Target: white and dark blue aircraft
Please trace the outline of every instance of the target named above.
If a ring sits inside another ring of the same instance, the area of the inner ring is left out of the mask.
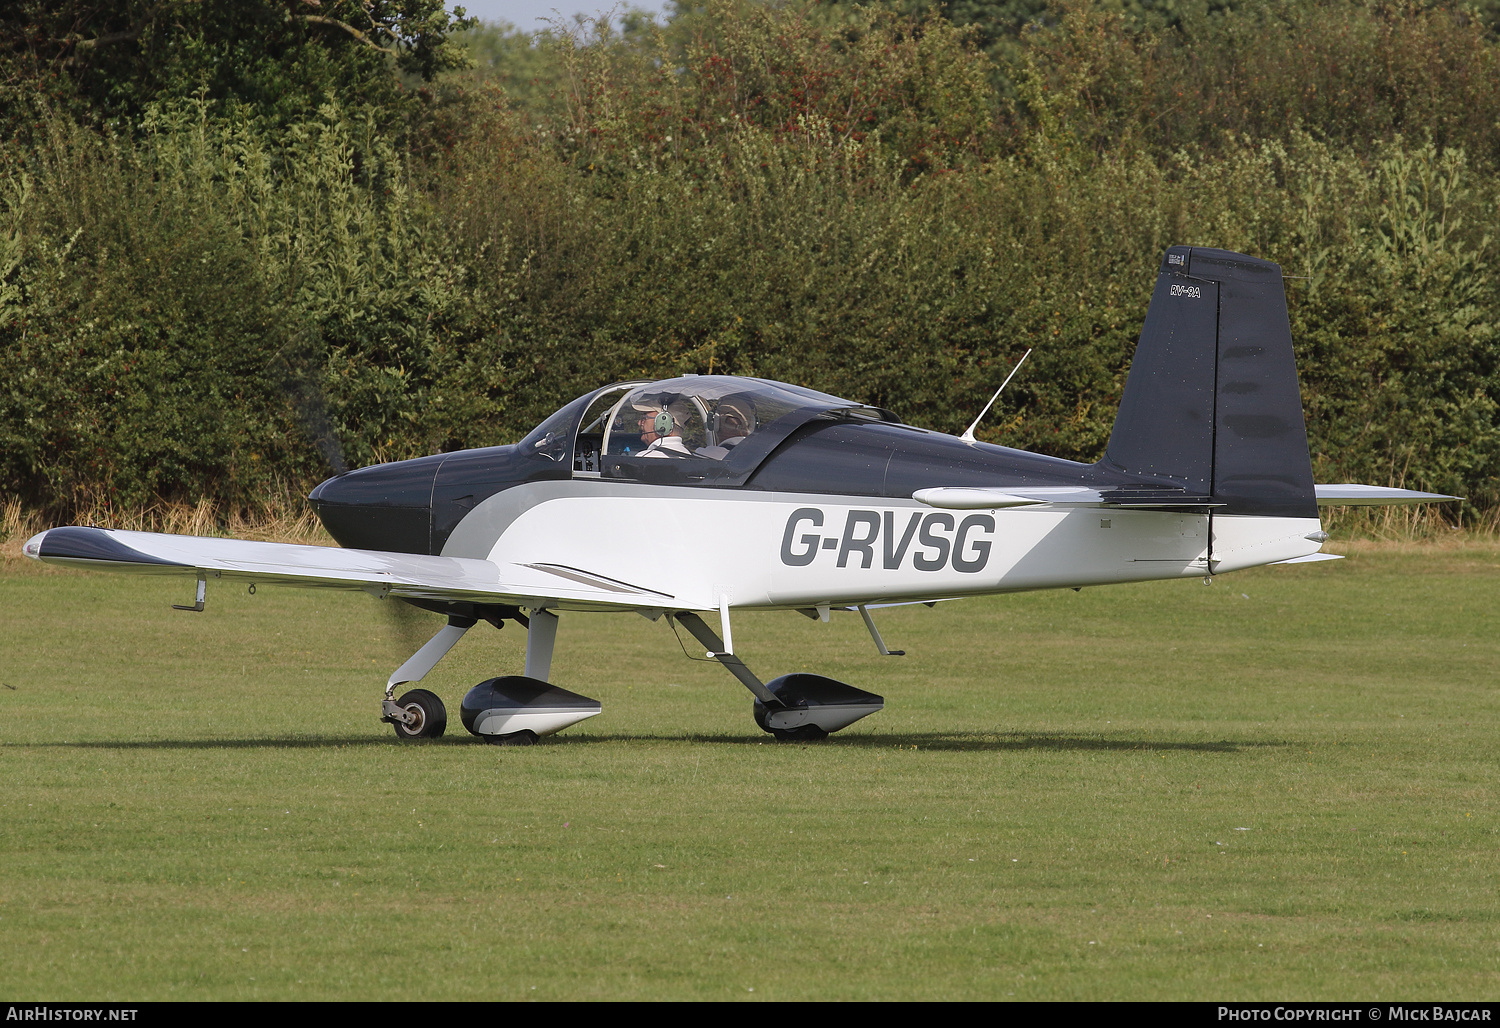
[[[1393,488],[1313,483],[1281,270],[1270,262],[1216,249],[1174,247],[1166,252],[1105,456],[1090,465],[906,426],[888,411],[788,384],[711,374],[609,385],[574,400],[516,444],[442,454],[352,471],[321,483],[308,499],[340,548],[70,527],[48,529],[25,543],[28,556],[55,564],[197,577],[196,610],[202,610],[208,582],[224,580],[361,590],[447,615],[447,625],[388,678],[382,714],[400,740],[439,736],[448,721],[442,699],[426,689],[395,690],[421,680],[475,623],[515,621],[528,631],[524,673],[491,679],[469,690],[460,709],[466,729],[495,743],[528,743],[599,713],[601,704],[549,682],[554,639],[562,613],[632,612],[680,624],[753,694],[755,722],[780,739],[820,739],[883,707],[883,698],[821,675],[789,674],[765,683],[735,656],[731,622],[737,610],[783,610],[827,620],[831,610],[858,611],[881,653],[889,653],[869,612],[873,607],[1005,592],[1215,575],[1261,565],[1325,559],[1319,505],[1430,502],[1454,498]]]

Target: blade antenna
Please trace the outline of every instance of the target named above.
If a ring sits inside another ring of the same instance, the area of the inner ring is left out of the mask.
[[[1033,350],[1028,348],[987,404],[973,422],[960,437],[963,441],[972,443],[976,441],[974,431],[999,397],[1001,393]]]

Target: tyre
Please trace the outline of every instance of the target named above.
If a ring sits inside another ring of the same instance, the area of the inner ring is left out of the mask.
[[[485,740],[492,745],[507,746],[527,746],[535,744],[538,740],[538,736],[532,731],[526,729],[521,731],[504,735],[484,736]]]
[[[397,701],[397,705],[416,718],[412,723],[392,722],[397,739],[404,741],[440,738],[445,732],[447,720],[445,706],[437,695],[425,689],[415,689],[405,693]]]
[[[769,723],[769,709],[757,699],[753,705],[753,718],[758,727],[770,734],[779,742],[813,742],[822,741],[828,738],[829,733],[815,724],[807,723],[795,728],[785,729],[772,728]]]
[[[771,729],[771,733],[778,742],[820,742],[826,740],[830,734],[816,725],[810,724],[805,724],[791,729]]]

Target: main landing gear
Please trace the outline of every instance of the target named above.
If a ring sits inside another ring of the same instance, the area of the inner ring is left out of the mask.
[[[460,718],[466,730],[496,745],[528,745],[601,712],[600,702],[547,683],[559,617],[546,610],[535,610],[528,618],[513,610],[503,615],[527,626],[526,674],[491,678],[470,689],[461,703]],[[722,639],[697,613],[682,611],[668,615],[692,634],[714,659],[732,673],[754,696],[752,714],[756,725],[779,741],[802,742],[822,740],[862,718],[883,709],[884,698],[827,677],[804,673],[788,674],[764,684],[733,652],[728,637],[728,601],[720,611],[726,639]],[[382,720],[391,725],[399,741],[441,738],[447,726],[447,712],[440,698],[426,689],[411,689],[394,699],[396,686],[419,682],[478,620],[451,614],[446,625],[392,675],[387,684]],[[871,623],[871,631],[881,652],[895,654],[885,648]]]
[[[763,684],[699,615],[687,611],[673,615],[709,652],[755,696],[752,712],[756,724],[779,741],[794,742],[823,741],[828,735],[884,708],[882,697],[823,676],[801,673],[785,675]]]
[[[547,683],[559,617],[547,611],[534,611],[529,619],[516,618],[527,627],[526,675],[491,678],[469,690],[461,704],[460,716],[466,730],[497,745],[528,745],[601,712],[600,702]],[[446,728],[447,716],[442,700],[426,689],[414,689],[393,700],[395,686],[421,680],[475,623],[476,619],[450,615],[448,624],[393,674],[387,684],[382,720],[392,725],[398,740],[407,741],[440,737]]]

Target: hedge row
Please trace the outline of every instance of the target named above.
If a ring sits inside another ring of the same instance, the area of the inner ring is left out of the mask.
[[[1015,65],[997,70],[969,35],[941,21],[726,4],[682,15],[675,36],[552,40],[539,61],[553,84],[526,104],[482,88],[450,96],[434,115],[454,130],[420,158],[396,149],[376,110],[328,104],[315,117],[278,129],[210,98],[158,101],[138,124],[110,131],[42,112],[30,141],[0,154],[8,171],[0,198],[0,491],[64,515],[83,506],[206,498],[238,508],[309,485],[333,467],[513,440],[579,391],[629,376],[720,371],[785,379],[891,408],[913,423],[959,432],[1026,348],[1036,351],[980,437],[1081,460],[1096,459],[1105,443],[1163,248],[1175,243],[1226,247],[1283,264],[1317,476],[1460,492],[1481,510],[1500,505],[1494,213],[1498,190],[1490,131],[1434,114],[1455,96],[1453,68],[1429,68],[1434,100],[1379,115],[1381,132],[1359,137],[1342,125],[1248,123],[1229,133],[1172,120],[1149,102],[1187,30],[1133,27],[1089,5],[1069,8],[1019,41]],[[1320,30],[1411,22],[1415,34],[1481,62],[1494,60],[1495,41],[1444,12],[1326,4]],[[1282,78],[1321,84],[1326,66],[1292,52]],[[1244,27],[1226,20],[1213,31],[1241,39]]]

